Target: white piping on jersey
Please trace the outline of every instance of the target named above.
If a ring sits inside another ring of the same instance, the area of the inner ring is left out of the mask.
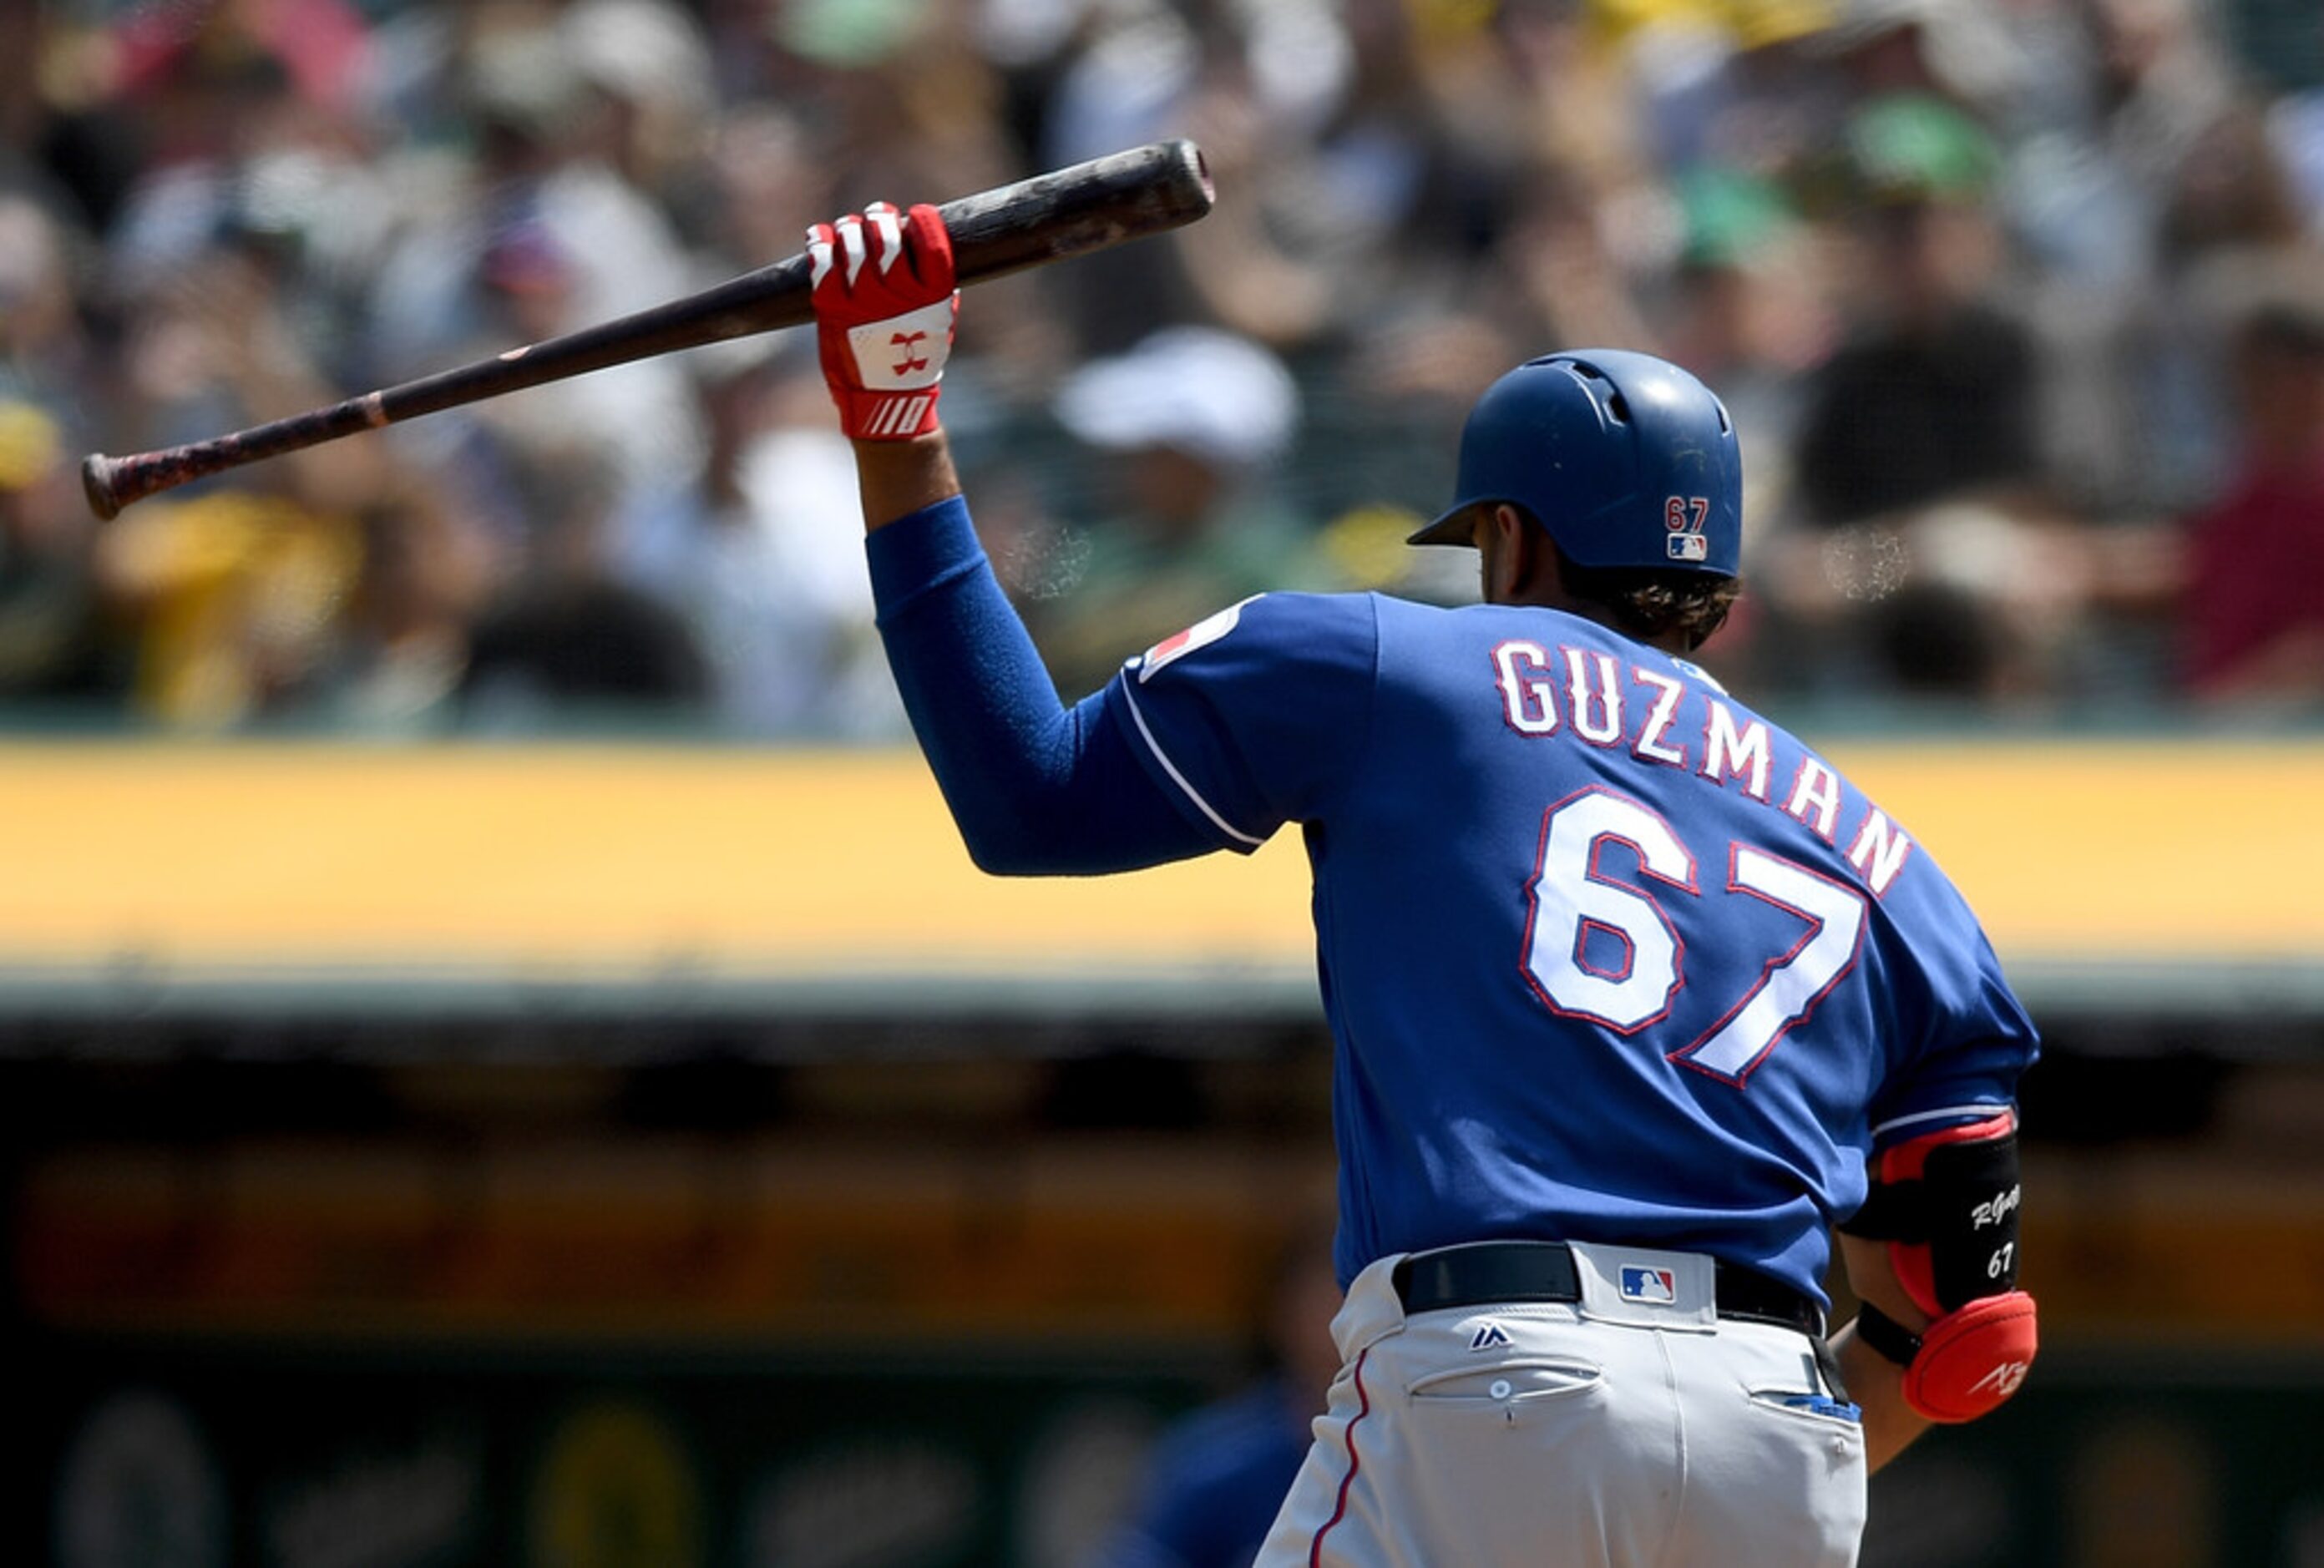
[[[1150,731],[1128,683],[1122,683],[1120,688],[1142,739],[1169,777],[1214,826],[1238,842],[1256,847],[1264,844],[1264,840],[1241,832],[1227,822],[1196,789],[1166,754]]]
[[[1874,1127],[1870,1130],[1874,1138],[1897,1128],[1919,1122],[1960,1116],[1986,1117],[2009,1109],[2009,1105],[1990,1103],[1953,1106],[1899,1117]]]

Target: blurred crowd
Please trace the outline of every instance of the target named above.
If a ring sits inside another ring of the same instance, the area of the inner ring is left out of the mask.
[[[945,405],[982,531],[1069,698],[1181,624],[1263,587],[1375,587],[1454,603],[1474,593],[1472,560],[1399,542],[1448,493],[1460,416],[1516,360],[1562,346],[1643,346],[1685,363],[1727,397],[1746,443],[1748,592],[1707,663],[1761,701],[2324,710],[2324,19],[2311,0],[77,0],[0,5],[0,723],[99,717],[180,729],[509,733],[575,724],[754,737],[887,739],[902,723],[871,630],[852,469],[804,332],[761,335],[601,373],[251,466],[93,521],[78,493],[77,458],[198,439],[639,309],[798,252],[806,224],[877,198],[939,200],[1165,136],[1199,142],[1222,194],[1213,216],[1181,234],[978,288],[967,300]]]

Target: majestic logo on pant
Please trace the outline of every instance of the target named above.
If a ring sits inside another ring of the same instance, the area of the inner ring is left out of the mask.
[[[891,335],[890,346],[901,351],[903,358],[892,367],[894,374],[899,376],[910,373],[926,370],[930,363],[926,356],[913,353],[915,346],[928,337],[927,331],[898,332]]]
[[[1469,1348],[1471,1352],[1509,1345],[1510,1340],[1503,1329],[1497,1324],[1488,1323],[1478,1329],[1473,1335]]]
[[[1625,1265],[1619,1271],[1618,1292],[1623,1300],[1655,1305],[1670,1305],[1676,1301],[1674,1271],[1667,1268]]]

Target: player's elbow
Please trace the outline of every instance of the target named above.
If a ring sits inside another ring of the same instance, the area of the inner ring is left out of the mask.
[[[1020,846],[982,837],[964,838],[970,860],[978,871],[994,877],[1020,877],[1038,874],[1038,869]]]
[[[972,863],[982,873],[999,877],[1023,877],[1055,873],[1058,869],[1054,850],[1031,826],[1011,814],[1005,816],[990,815],[982,818],[956,817],[963,842]]]
[[[1133,833],[1075,818],[1069,811],[1056,809],[975,823],[960,820],[963,841],[973,864],[988,875],[1014,878],[1092,876],[1130,871],[1206,852],[1210,846],[1192,840],[1191,833],[1167,824],[1162,832]]]
[[[1040,839],[1022,836],[1011,838],[987,838],[966,841],[971,862],[979,871],[995,877],[1018,878],[1082,876],[1132,869],[1143,861],[1129,861]]]

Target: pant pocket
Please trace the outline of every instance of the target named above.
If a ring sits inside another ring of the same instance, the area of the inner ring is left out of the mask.
[[[1486,1407],[1523,1405],[1586,1394],[1600,1386],[1604,1373],[1599,1365],[1577,1359],[1504,1360],[1487,1367],[1450,1369],[1422,1376],[1407,1385],[1406,1397],[1414,1404]]]
[[[1835,1399],[1820,1390],[1777,1388],[1748,1391],[1749,1404],[1775,1417],[1822,1428],[1861,1435],[1860,1411],[1854,1404]]]

